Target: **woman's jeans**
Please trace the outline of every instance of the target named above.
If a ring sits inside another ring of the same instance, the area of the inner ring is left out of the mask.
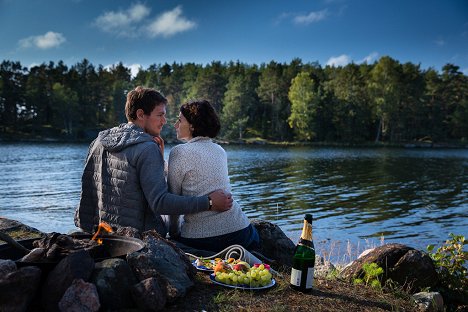
[[[179,241],[179,242],[190,247],[203,250],[210,251],[218,252],[232,245],[238,244],[249,250],[254,250],[259,248],[260,240],[258,233],[255,227],[251,223],[249,226],[241,230],[235,232],[222,235],[218,236],[202,238],[186,238],[180,237],[175,240]]]

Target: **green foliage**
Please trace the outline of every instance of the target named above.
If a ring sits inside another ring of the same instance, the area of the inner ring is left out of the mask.
[[[77,115],[76,113],[78,105],[78,98],[77,93],[70,89],[71,88],[66,87],[59,83],[55,83],[52,88],[51,97],[51,106],[55,114],[60,114],[60,118],[54,118],[54,123],[60,120],[64,123],[55,125],[58,129],[61,126],[64,132],[68,135],[72,135],[74,131],[73,124],[75,124],[77,120]]]
[[[242,139],[249,117],[247,116],[248,110],[244,108],[253,102],[253,101],[250,95],[246,92],[248,85],[243,76],[232,76],[227,86],[227,90],[224,95],[224,106],[222,110],[221,118],[224,134],[225,137],[231,139]]]
[[[282,142],[296,139],[304,141],[327,141],[360,142],[373,140],[395,142],[426,140],[434,142],[468,141],[468,77],[454,64],[446,64],[440,73],[433,69],[421,70],[420,66],[409,63],[402,64],[385,55],[375,64],[349,64],[343,67],[321,66],[317,62],[303,64],[300,59],[293,59],[289,64],[272,61],[267,64],[249,65],[238,62],[223,63],[215,62],[205,65],[191,63],[181,64],[153,64],[132,77],[129,69],[121,63],[110,67],[95,66],[85,59],[69,68],[61,61],[24,68],[19,62],[3,61],[0,65],[0,135],[7,137],[45,137],[64,136],[68,139],[92,140],[99,129],[111,127],[126,121],[124,109],[127,92],[138,85],[154,88],[161,91],[168,99],[167,113],[168,125],[163,128],[163,136],[169,140],[175,139],[175,132],[172,126],[183,102],[194,99],[208,99],[216,109],[222,119],[222,136],[231,139],[247,139],[254,137]]]
[[[441,247],[437,248],[434,253],[435,245],[430,245],[426,247],[437,268],[440,280],[443,286],[451,290],[462,291],[468,289],[468,270],[466,265],[468,260],[468,252],[464,249],[468,242],[463,235],[448,234],[451,238],[446,241]]]
[[[314,137],[313,130],[313,124],[312,122],[315,112],[314,100],[317,95],[314,91],[314,82],[306,72],[302,72],[293,79],[288,95],[291,102],[291,116],[288,118],[289,126],[294,129],[296,136],[300,140],[310,140]]]
[[[362,267],[364,274],[363,278],[357,278],[353,280],[354,284],[363,284],[367,286],[370,286],[374,288],[381,289],[381,282],[379,278],[379,276],[383,274],[384,272],[383,268],[379,267],[376,263],[365,263]]]
[[[333,268],[333,270],[331,270],[327,273],[326,278],[326,279],[330,280],[334,280],[338,278],[339,276],[340,271],[338,270],[339,269]]]
[[[396,125],[396,120],[402,95],[402,80],[401,67],[399,63],[388,56],[383,56],[371,71],[368,86],[371,97],[373,99],[375,118],[379,120],[375,141],[379,141],[382,139],[391,139]]]

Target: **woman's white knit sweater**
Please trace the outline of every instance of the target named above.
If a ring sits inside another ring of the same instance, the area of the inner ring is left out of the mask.
[[[231,188],[229,180],[226,154],[223,148],[217,144],[213,143],[211,139],[206,137],[196,137],[184,144],[177,145],[171,150],[169,158],[168,183],[170,192],[176,194],[194,196],[206,195],[218,189],[222,189],[230,192]],[[181,236],[185,238],[200,238],[217,236],[234,232],[246,228],[250,223],[247,217],[243,212],[239,204],[235,200],[231,209],[225,212],[205,211],[193,214],[184,215],[183,221],[181,225]]]

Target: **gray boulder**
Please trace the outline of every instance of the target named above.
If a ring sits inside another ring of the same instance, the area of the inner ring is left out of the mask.
[[[160,286],[157,278],[148,278],[135,285],[132,289],[132,295],[139,309],[146,311],[159,311],[163,309],[166,303],[167,299],[166,291]]]
[[[417,305],[418,305],[419,311],[424,312],[443,312],[444,310],[444,303],[443,298],[441,294],[437,292],[419,292],[421,293],[417,293],[412,296]]]
[[[25,239],[36,238],[40,238],[46,234],[32,227],[26,225],[18,221],[1,217],[0,218],[0,231],[7,234],[11,237],[16,240]],[[0,244],[6,243],[1,240],[0,239]]]
[[[419,291],[424,288],[430,288],[435,286],[438,282],[438,278],[436,270],[432,260],[428,255],[405,245],[399,244],[388,244],[376,248],[359,258],[343,269],[341,276],[351,281],[356,278],[361,278],[365,275],[362,266],[366,263],[375,263],[384,270],[382,283],[389,279],[399,284],[409,291],[414,292]]]
[[[120,309],[132,308],[134,305],[131,295],[131,287],[138,282],[133,273],[132,270],[125,260],[118,258],[111,258],[95,264],[95,268],[92,275],[91,280],[96,286],[99,296],[101,305],[103,309],[112,311]]]
[[[15,262],[11,260],[6,260],[0,259],[0,277],[2,277],[8,274],[17,270],[17,267]]]
[[[87,251],[81,250],[72,253],[66,257],[62,259],[48,275],[42,287],[42,301],[45,311],[59,311],[58,304],[65,292],[72,284],[75,279],[82,279],[88,282],[94,268],[94,261]]]
[[[158,284],[163,290],[167,301],[171,302],[185,295],[187,289],[194,285],[187,282],[187,277],[183,272],[177,271],[174,272],[175,275],[170,280],[160,273],[158,267],[159,265],[150,253],[135,252],[127,256],[127,261],[132,268],[138,280],[141,281],[147,280],[152,278],[157,280]]]
[[[289,238],[286,235],[279,226],[263,220],[252,220],[250,224],[254,225],[258,232],[260,237],[261,245],[259,252],[266,257],[275,261],[272,265],[279,266],[292,267],[292,257],[293,257],[296,244]]]
[[[33,300],[35,295],[38,290],[41,276],[41,271],[39,268],[32,266],[27,266],[11,272],[5,275],[0,275],[0,311],[5,312],[15,312],[28,311],[29,306]]]
[[[91,283],[86,282],[81,279],[75,279],[72,283],[72,285],[67,289],[59,303],[59,307],[60,311],[75,312],[97,312],[100,307],[99,296],[95,285]]]
[[[132,268],[138,280],[142,281],[148,278],[156,278],[160,286],[165,289],[168,301],[172,301],[177,298],[184,297],[188,289],[194,285],[194,279],[196,274],[196,270],[191,263],[185,253],[175,246],[175,244],[163,238],[155,231],[148,231],[142,234],[147,247],[147,251],[133,253],[127,256],[127,261]]]

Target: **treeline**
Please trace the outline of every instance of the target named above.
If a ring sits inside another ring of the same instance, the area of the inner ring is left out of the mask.
[[[468,78],[454,64],[446,64],[440,73],[433,69],[422,70],[419,65],[408,63],[403,64],[385,55],[373,64],[349,64],[343,67],[323,67],[316,63],[304,63],[299,59],[293,59],[289,64],[274,62],[258,65],[250,65],[238,62],[212,62],[209,66],[192,63],[155,64],[141,70],[132,79],[130,70],[121,63],[110,68],[93,65],[86,59],[70,67],[61,62],[44,64],[27,69],[18,62],[2,61],[0,69],[0,136],[30,136],[63,138],[73,140],[92,139],[98,130],[125,122],[124,107],[127,92],[138,85],[156,88],[168,98],[169,104],[167,108],[169,123],[173,123],[183,102],[192,99],[206,98],[214,105],[222,119],[222,137],[228,139],[260,138],[279,141],[294,141],[363,142],[367,141],[408,142],[419,140],[431,140],[437,142],[464,142],[468,137]],[[163,135],[169,139],[174,138],[173,126],[166,126]]]

